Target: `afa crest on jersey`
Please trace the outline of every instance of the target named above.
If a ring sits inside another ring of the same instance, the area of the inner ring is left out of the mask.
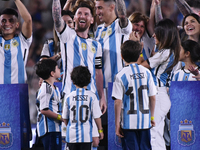
[[[19,45],[18,41],[14,39],[12,42],[12,46],[15,47],[17,47]]]
[[[87,47],[86,43],[81,43],[81,46],[84,51],[85,49],[86,51]]]
[[[188,121],[186,118],[184,121],[180,121],[179,129],[178,134],[178,138],[177,136],[179,144],[183,146],[189,146],[193,144],[194,144],[195,140],[195,133],[194,128],[192,122],[193,121]]]
[[[8,148],[12,146],[13,142],[13,138],[10,125],[8,122],[7,125],[4,121],[1,125],[0,123],[0,149],[3,148]]]
[[[92,43],[91,50],[93,53],[96,53],[96,50],[94,45]]]
[[[10,49],[10,44],[6,44],[5,43],[4,48],[6,51]]]

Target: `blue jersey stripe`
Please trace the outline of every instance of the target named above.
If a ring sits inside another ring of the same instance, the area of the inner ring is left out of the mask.
[[[70,129],[71,123],[72,122],[68,121],[66,135],[66,142],[69,142],[70,141],[69,136],[70,138]],[[68,109],[70,109],[70,99],[69,98],[71,97],[68,97],[67,100]],[[69,115],[69,114],[68,113],[68,115]],[[68,118],[69,120],[69,117]]]
[[[12,61],[11,54],[11,49],[10,51],[11,43],[10,44],[11,40],[7,40],[6,42],[5,40],[4,47],[4,58],[5,56],[4,65],[4,84],[11,84],[11,59]]]
[[[142,118],[141,121],[142,119],[141,129],[144,129],[144,114],[142,112]],[[135,65],[137,69],[137,73],[141,73],[140,72],[138,65],[139,64],[135,64]],[[139,78],[139,87],[141,87],[142,83],[141,78]],[[138,94],[139,99],[141,98],[143,103],[145,103],[143,101],[143,97],[141,97],[140,98]],[[143,111],[144,109],[144,104],[143,106]]]
[[[52,42],[48,44],[49,49],[50,57],[54,56],[54,42]]]
[[[118,72],[117,61],[116,43],[115,28],[115,22],[113,22],[113,24],[111,26],[112,31],[113,31],[111,35],[109,37],[109,46],[110,54],[109,52],[110,56],[110,62],[112,75],[111,79],[112,77],[112,81],[114,81],[115,76]]]
[[[18,48],[17,60],[18,64],[18,83],[25,83],[25,77],[24,76],[25,72],[24,67],[21,66],[24,66],[24,62],[23,57],[21,50],[21,43],[19,37],[18,37],[16,38],[15,38],[19,44],[17,48]]]
[[[147,58],[147,57],[144,47],[142,52],[144,60],[148,59]]]
[[[64,55],[65,59],[65,68],[62,69],[65,69],[65,76],[63,78],[64,82],[62,82],[62,88],[61,92],[62,94],[65,88],[67,77],[67,43],[64,44],[65,50],[65,57]],[[62,61],[63,61],[63,60],[62,59]],[[62,64],[63,64],[63,63],[62,62]]]
[[[127,114],[128,110],[129,112],[130,106],[130,99],[129,95],[126,95],[125,93],[123,101],[123,107],[124,105],[123,110],[124,108],[123,113],[123,119],[124,117],[123,122],[124,120],[123,125],[123,126],[125,129],[129,129],[129,116]],[[128,81],[126,75],[124,74],[121,78],[122,81],[125,88],[127,88],[127,89],[124,90],[127,91],[128,90]]]
[[[139,106],[138,93],[137,88],[138,90],[137,84],[137,80],[133,80],[135,81],[135,90],[136,94],[135,98],[136,96],[137,108],[137,127],[139,130],[139,119],[140,121],[139,112]],[[133,74],[135,74],[135,71],[132,64],[130,66],[132,70]]]
[[[103,51],[104,49],[104,42],[102,36],[100,36],[99,43],[101,44],[102,48]],[[105,85],[105,79],[104,70],[105,69],[102,69],[103,76],[103,87],[107,87]],[[102,58],[102,68],[103,68],[105,64],[104,63],[104,57],[103,57]],[[105,27],[102,32],[104,32],[108,29],[106,27]],[[102,55],[102,56],[104,56],[104,50]],[[99,30],[98,31],[99,33]]]
[[[147,76],[147,92],[149,96],[149,84],[150,78],[150,74],[147,70],[146,72]],[[149,120],[150,120],[151,120],[151,113],[149,109],[150,114],[149,112],[150,116],[149,114]],[[151,125],[150,121],[149,121],[149,128]]]
[[[182,81],[188,81],[189,77],[190,74],[184,73]]]
[[[92,120],[92,115],[93,111],[89,117],[91,118],[89,118],[89,122],[90,128],[89,127],[90,131],[90,141],[92,141],[92,131],[93,127]],[[93,101],[92,97],[90,97],[90,101],[89,106],[91,110],[92,107],[92,101]]]
[[[84,129],[83,124],[85,123],[81,122],[81,137],[82,141],[80,142],[84,142]],[[84,115],[84,109],[79,110],[82,111],[82,116],[79,116],[83,118],[84,118],[83,113]],[[82,95],[84,95],[85,90],[83,88],[82,91]],[[82,100],[81,102],[81,106],[84,105]]]
[[[76,101],[76,121],[77,119],[76,128],[76,142],[79,142],[79,138],[78,127],[79,126],[78,123],[79,117],[78,119],[79,111],[79,101]],[[77,97],[79,95],[79,91],[77,88],[76,93]]]
[[[97,53],[98,47],[98,43],[96,41],[92,41],[92,45],[93,45],[96,51],[96,53],[94,55],[93,62],[95,62],[96,55]],[[93,76],[92,77],[94,80],[93,79],[95,87],[96,87],[96,69],[93,69]],[[99,96],[97,91],[97,89],[95,93],[99,101]],[[95,68],[95,63],[93,64],[93,68]],[[91,83],[90,82],[90,84],[91,84]]]

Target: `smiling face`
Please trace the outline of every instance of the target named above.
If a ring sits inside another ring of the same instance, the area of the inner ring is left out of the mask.
[[[139,36],[142,37],[145,31],[145,26],[144,21],[140,21],[136,23],[132,23],[132,31],[134,31],[138,32]]]
[[[17,16],[4,14],[0,16],[0,27],[2,34],[5,39],[10,39],[14,37],[15,33],[17,28],[19,28],[19,24],[16,17]]]
[[[186,33],[188,36],[192,36],[198,34],[196,35],[200,34],[200,25],[198,21],[192,16],[188,16],[185,20],[184,25],[184,29]]]
[[[96,7],[95,5],[96,9],[96,13],[100,21],[101,22],[105,22],[105,23],[109,22],[111,13],[112,11],[111,5],[108,3],[106,3],[102,0],[98,1],[96,1]]]
[[[78,8],[75,14],[74,18],[75,26],[75,30],[80,31],[82,32],[87,30],[88,28],[89,30],[90,25],[93,24],[94,18],[92,16],[90,9],[86,7],[81,7],[79,8]]]

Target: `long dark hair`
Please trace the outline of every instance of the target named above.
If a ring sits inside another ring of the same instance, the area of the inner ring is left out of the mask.
[[[173,54],[174,56],[174,60],[170,67],[167,70],[167,71],[170,70],[178,63],[179,59],[179,55],[181,47],[181,43],[178,30],[176,26],[172,20],[168,19],[163,19],[156,24],[155,31],[156,38],[157,38],[159,42],[158,47],[159,50],[164,49],[170,49],[170,53],[167,59]]]

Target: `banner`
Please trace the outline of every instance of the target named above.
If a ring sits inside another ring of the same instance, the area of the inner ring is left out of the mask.
[[[171,149],[174,150],[200,150],[200,112],[199,114],[200,106],[200,82],[198,81],[175,81],[171,83],[170,92],[171,106],[170,115],[170,119],[171,141]]]

